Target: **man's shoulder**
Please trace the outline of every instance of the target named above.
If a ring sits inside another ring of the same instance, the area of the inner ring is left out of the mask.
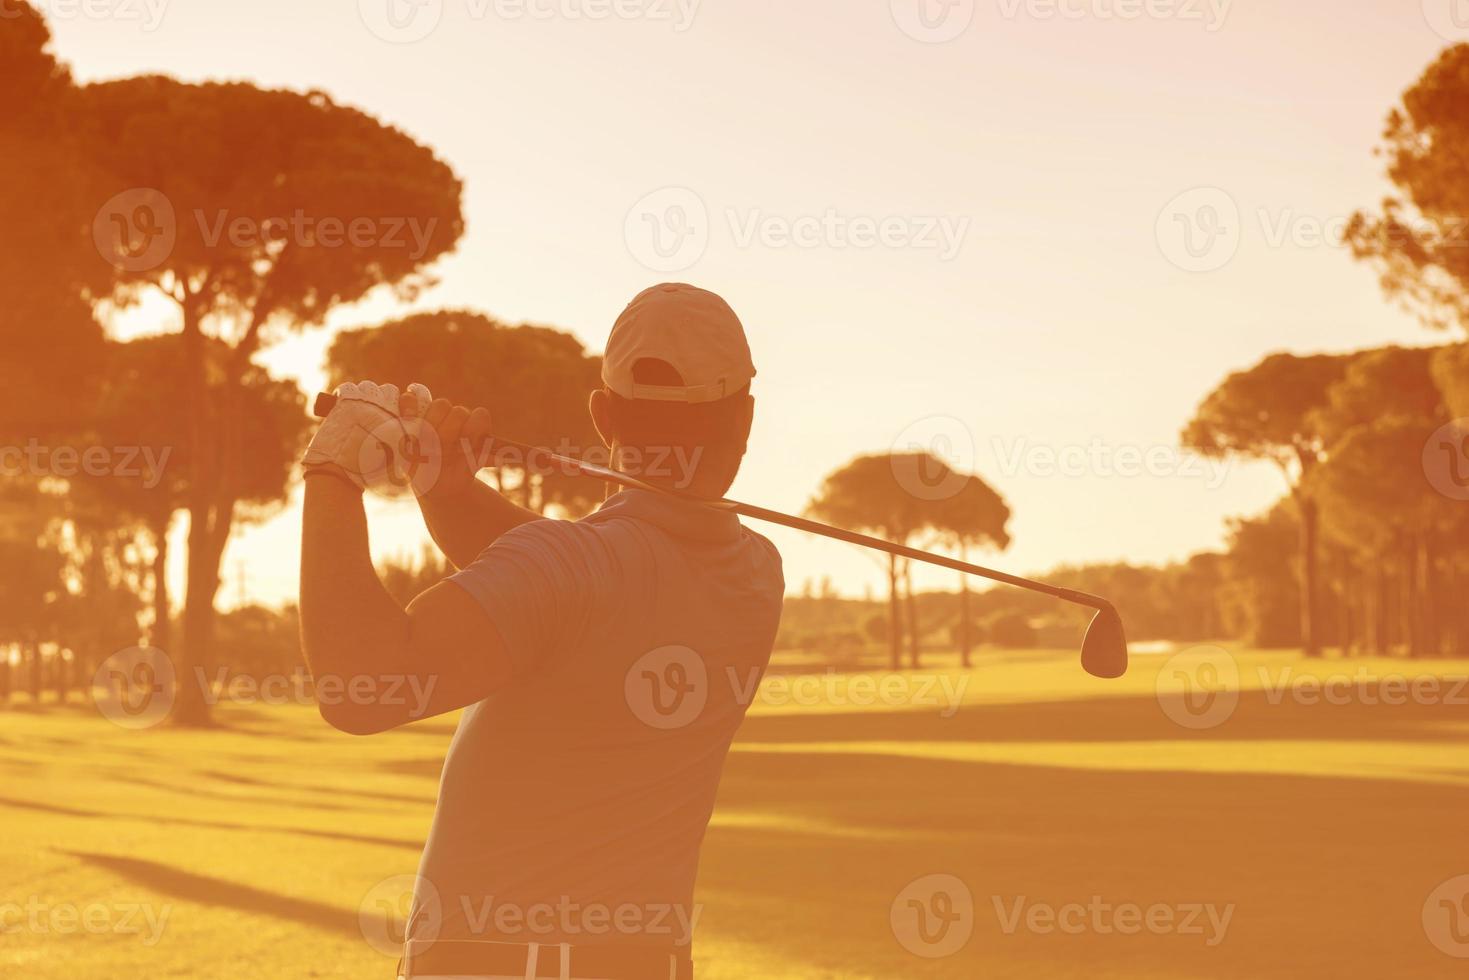
[[[757,544],[774,561],[778,564],[782,563],[782,558],[778,550],[772,541],[764,535],[741,523],[741,529],[745,538]]]
[[[524,522],[504,532],[491,546],[524,544],[525,545],[548,544],[560,544],[574,539],[578,522],[542,517]]]
[[[524,522],[506,531],[481,553],[481,559],[497,554],[547,558],[562,558],[606,549],[596,526],[585,522],[542,517]]]
[[[761,556],[763,560],[767,561],[773,569],[775,575],[779,576],[783,583],[783,559],[778,549],[772,541],[764,535],[742,524],[741,528],[744,539],[752,545]]]

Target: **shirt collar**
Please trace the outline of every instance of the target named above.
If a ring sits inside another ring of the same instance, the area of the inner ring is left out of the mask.
[[[676,537],[715,542],[731,542],[739,539],[742,529],[738,516],[731,512],[717,509],[696,502],[646,490],[630,488],[621,490],[605,500],[589,520],[607,520],[621,517],[648,521]]]

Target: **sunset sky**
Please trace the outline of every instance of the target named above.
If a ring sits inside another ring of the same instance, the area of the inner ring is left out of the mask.
[[[435,267],[442,283],[410,308],[466,307],[570,330],[597,351],[620,308],[645,285],[674,278],[720,291],[744,319],[759,370],[757,424],[735,497],[799,512],[825,474],[854,456],[943,438],[955,463],[976,470],[1011,503],[1013,548],[993,562],[1021,572],[1090,561],[1162,562],[1221,545],[1228,516],[1259,512],[1284,490],[1267,466],[1217,468],[1177,454],[1177,434],[1203,395],[1226,374],[1280,348],[1299,352],[1442,341],[1382,299],[1373,273],[1330,238],[1353,209],[1373,206],[1387,190],[1373,152],[1387,109],[1453,35],[1449,0],[1152,3],[1171,17],[1123,19],[1128,0],[1045,2],[933,3],[927,29],[906,0],[763,2],[755,0],[624,0],[617,9],[640,16],[592,18],[598,0],[423,0],[396,8],[414,41],[394,44],[385,0],[113,3],[103,18],[58,1],[44,3],[60,55],[84,82],[149,72],[327,91],[428,143],[464,178],[468,230],[456,253]],[[236,603],[242,562],[248,598],[273,603],[295,597],[298,514],[295,508],[239,536],[226,557],[222,605]],[[848,595],[882,587],[880,565],[849,547],[774,530],[792,591],[828,575]],[[264,361],[315,391],[329,331],[317,331],[273,346]],[[421,537],[413,505],[374,504],[374,548],[382,554],[416,552]],[[334,314],[331,327],[371,325],[409,310],[385,295]],[[694,232],[663,265],[648,236],[649,219]],[[164,328],[168,309],[149,305],[114,325],[119,334]],[[886,244],[854,245],[864,221],[886,227]],[[816,226],[815,241],[782,243],[784,229]],[[952,575],[932,572],[919,583],[952,588]],[[925,32],[960,33],[947,43],[924,43]],[[1115,472],[1147,459],[1152,475]]]

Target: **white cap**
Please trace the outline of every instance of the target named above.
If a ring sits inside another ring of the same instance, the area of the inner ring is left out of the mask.
[[[603,357],[602,380],[610,390],[627,399],[694,403],[713,402],[735,394],[748,385],[756,373],[742,324],[730,306],[719,295],[687,284],[667,283],[651,287],[634,298],[615,322]],[[663,360],[674,368],[685,383],[681,386],[648,385],[635,382],[633,366],[645,359]]]

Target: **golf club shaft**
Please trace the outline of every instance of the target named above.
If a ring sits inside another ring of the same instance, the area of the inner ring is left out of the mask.
[[[536,457],[575,470],[581,475],[614,483],[629,488],[642,489],[695,502],[750,518],[884,552],[889,554],[946,568],[1057,598],[1067,602],[1099,610],[1111,609],[1110,602],[1097,596],[1037,581],[864,534],[725,498],[710,500],[654,485],[611,469],[556,454],[549,450],[494,436],[489,438],[492,444],[522,454],[528,466]],[[324,418],[336,404],[337,396],[322,392],[316,398],[313,408],[314,415]]]
[[[1054,597],[1065,601],[1099,610],[1111,607],[1107,600],[1085,593],[1041,582],[868,535],[736,501],[722,500],[718,504],[742,516],[822,536],[973,575]]]

